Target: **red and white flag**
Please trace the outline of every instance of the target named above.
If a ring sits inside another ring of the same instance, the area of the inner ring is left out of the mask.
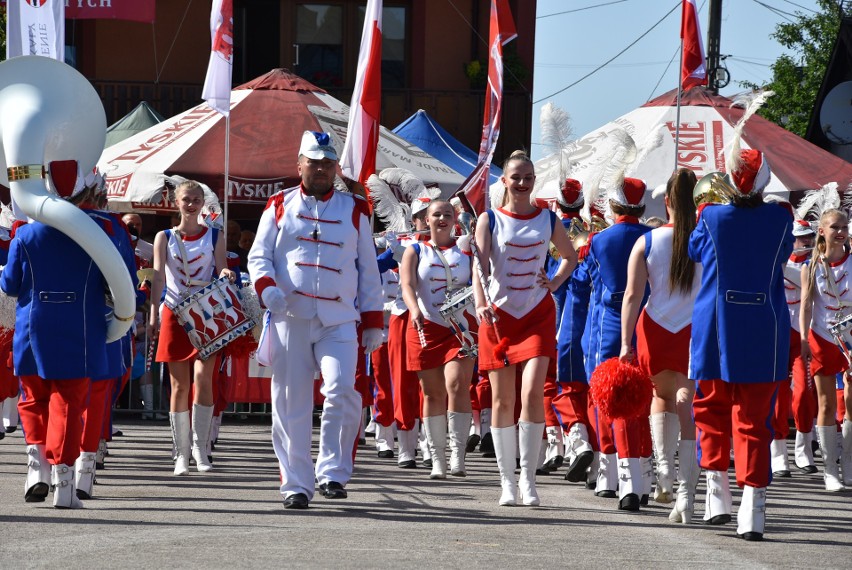
[[[7,13],[7,59],[14,57],[28,55],[36,55],[52,58],[64,62],[65,28],[64,24],[65,14],[65,0],[18,0],[8,2],[6,7]]]
[[[681,89],[685,90],[698,85],[708,85],[706,63],[698,17],[698,11],[695,0],[683,0],[682,23],[680,36],[682,40],[681,85]]]
[[[368,0],[366,8],[355,83],[349,111],[347,134],[340,162],[342,172],[346,177],[364,184],[371,174],[376,173],[376,156],[379,137],[381,101],[382,17],[382,0]]]
[[[482,135],[477,165],[456,193],[463,196],[475,213],[481,213],[488,208],[488,190],[489,170],[500,131],[503,88],[503,46],[516,37],[517,33],[508,4],[508,0],[491,0],[489,47],[488,84],[485,97],[485,106]]]
[[[202,97],[209,106],[225,116],[229,116],[233,62],[233,0],[213,0],[211,15],[211,53],[207,72],[202,93]]]

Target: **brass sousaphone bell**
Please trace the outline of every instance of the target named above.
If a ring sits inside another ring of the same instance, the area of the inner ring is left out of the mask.
[[[696,208],[705,203],[724,204],[728,204],[738,193],[727,174],[720,172],[712,172],[705,175],[698,180],[693,191],[693,198]]]

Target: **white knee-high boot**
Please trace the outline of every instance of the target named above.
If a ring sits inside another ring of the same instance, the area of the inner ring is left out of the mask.
[[[847,486],[852,486],[852,422],[845,418],[842,424],[842,449],[841,462],[843,483]]]
[[[469,434],[472,418],[472,413],[467,413],[447,411],[449,444],[451,452],[450,459],[450,474],[454,476],[462,477],[466,476],[465,456],[466,451],[467,438]]]
[[[96,453],[92,452],[82,452],[75,462],[75,484],[77,497],[84,500],[91,499],[93,495],[93,486],[95,479],[95,469]]]
[[[188,469],[192,443],[191,438],[189,411],[169,413],[172,432],[175,451],[174,462],[175,460],[174,475],[180,476],[188,474]]]
[[[549,471],[554,471],[563,465],[565,452],[564,445],[564,435],[561,425],[546,427],[547,441],[547,445],[543,468]]]
[[[829,426],[816,426],[816,430],[819,438],[821,452],[823,457],[824,465],[824,479],[826,491],[835,492],[846,490],[840,477],[840,468],[838,464],[838,441],[836,427],[834,424]]]
[[[619,504],[618,510],[638,511],[640,507],[641,495],[644,494],[643,474],[640,458],[619,458],[617,462]]]
[[[704,519],[708,524],[715,525],[725,524],[731,521],[732,501],[728,473],[725,471],[713,471],[706,471],[707,486]]]
[[[749,541],[759,541],[763,539],[765,520],[766,494],[766,488],[757,488],[746,486],[744,487],[740,506],[737,515],[737,533],[739,537]]]
[[[673,498],[673,484],[675,476],[674,459],[680,428],[678,414],[664,412],[652,414],[650,418],[652,437],[657,469],[657,482],[653,499],[659,503],[670,503]]]
[[[678,445],[678,486],[675,505],[669,516],[670,521],[686,524],[690,524],[694,511],[696,489],[699,479],[701,470],[696,457],[696,440],[681,440]]]
[[[206,472],[214,469],[208,458],[208,447],[214,407],[194,404],[192,416],[192,446],[191,453],[199,472]]]
[[[502,428],[491,428],[490,432],[492,436],[500,475],[502,492],[499,501],[500,506],[515,506],[517,502],[517,483],[515,475],[516,461],[516,434],[515,425]]]
[[[598,454],[599,463],[595,491],[595,495],[600,497],[613,498],[617,497],[618,480],[617,453],[607,454],[602,452]]]
[[[794,451],[794,460],[797,468],[806,473],[816,473],[817,471],[815,464],[811,442],[813,441],[814,433],[812,429],[810,432],[796,432]]]
[[[536,488],[536,469],[541,448],[545,426],[545,423],[535,423],[519,421],[518,425],[519,431],[520,464],[521,468],[518,483],[521,496],[524,505],[533,506],[538,506],[540,501]]]
[[[788,458],[786,439],[773,439],[770,444],[771,469],[775,477],[790,477],[790,470]]]
[[[402,468],[412,468],[416,467],[415,459],[420,428],[419,425],[419,420],[415,420],[414,428],[407,430],[397,430],[398,456],[398,465]]]
[[[430,474],[430,479],[445,479],[447,470],[446,450],[447,442],[447,418],[444,414],[437,416],[431,416],[423,418],[423,424],[425,428],[426,438],[432,461],[432,470]]]
[[[27,473],[25,485],[25,502],[43,502],[49,492],[51,481],[51,467],[46,458],[45,450],[45,446],[41,444],[34,444],[32,445],[27,445]]]
[[[83,507],[83,504],[76,495],[74,467],[68,465],[60,464],[53,466],[52,475],[55,487],[54,491],[53,504],[54,508],[67,509],[78,509]]]

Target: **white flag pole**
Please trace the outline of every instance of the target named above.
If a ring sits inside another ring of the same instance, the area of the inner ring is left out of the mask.
[[[227,251],[228,226],[229,212],[229,169],[230,147],[230,112],[226,116],[225,151],[224,190],[223,188],[224,200],[223,218],[224,232],[224,237]]]

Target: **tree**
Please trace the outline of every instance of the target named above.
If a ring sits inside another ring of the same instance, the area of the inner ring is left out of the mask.
[[[769,89],[775,93],[758,112],[765,118],[800,136],[805,136],[813,107],[837,38],[841,17],[840,3],[836,0],[817,0],[819,11],[810,15],[797,11],[793,22],[778,23],[772,37],[794,54],[780,56],[771,67],[773,74],[772,82],[762,86],[747,82],[740,82],[745,87],[756,89]]]
[[[6,11],[5,7],[0,8],[0,61],[6,60]]]

